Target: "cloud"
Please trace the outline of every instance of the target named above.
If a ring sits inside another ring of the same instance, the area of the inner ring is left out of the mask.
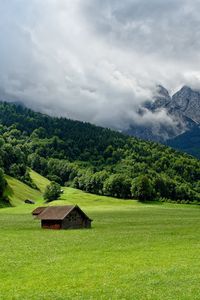
[[[137,113],[139,105],[143,102],[152,98],[156,84],[162,84],[172,91],[178,89],[181,85],[188,84],[198,87],[200,82],[199,62],[200,56],[199,48],[200,44],[200,20],[199,13],[200,5],[199,1],[176,0],[164,2],[157,0],[109,0],[105,1],[97,0],[47,0],[43,1],[35,0],[14,0],[6,1],[0,0],[1,17],[0,22],[1,29],[0,34],[1,43],[0,48],[0,94],[2,98],[20,100],[30,107],[52,115],[60,115],[118,129],[127,128],[133,121],[137,123],[164,120],[169,120],[165,112],[158,114],[147,114],[142,119]]]
[[[180,58],[180,55],[185,58],[198,51],[200,43],[198,39],[200,26],[198,11],[200,7],[199,1],[175,0],[171,0],[162,3],[160,0],[153,0],[149,1],[143,0],[124,0],[123,2],[110,0],[106,1],[106,4],[100,0],[90,1],[85,0],[88,2],[87,9],[88,17],[95,26],[93,26],[95,32],[102,34],[103,38],[106,36],[117,44],[132,51],[138,51],[149,54],[158,54],[165,57],[174,58]],[[188,51],[183,51],[186,45]]]

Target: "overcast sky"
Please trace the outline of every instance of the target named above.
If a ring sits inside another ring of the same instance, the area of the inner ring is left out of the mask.
[[[6,99],[20,100],[30,107],[49,114],[69,117],[119,129],[127,128],[130,123],[138,118],[136,112],[139,104],[147,99],[151,99],[157,84],[162,84],[172,92],[186,84],[200,88],[200,0],[192,0],[90,0],[0,0],[0,97]],[[148,115],[147,118],[164,118],[163,111],[161,116],[154,116]]]

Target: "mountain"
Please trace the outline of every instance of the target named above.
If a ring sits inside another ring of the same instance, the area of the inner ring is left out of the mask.
[[[171,146],[189,153],[193,155],[200,156],[199,150],[200,146],[199,139],[191,138],[197,134],[200,123],[200,91],[194,90],[187,86],[183,87],[171,97],[166,89],[162,86],[158,86],[156,94],[152,100],[145,103],[141,106],[138,112],[140,114],[147,114],[148,112],[152,113],[152,117],[162,112],[164,112],[165,117],[168,118],[166,123],[165,119],[153,122],[150,124],[144,124],[140,125],[134,124],[126,131],[127,134],[141,138],[146,140],[150,140],[165,143]],[[186,135],[187,137],[191,144],[186,147],[184,145]]]
[[[33,178],[30,173],[30,168],[52,181],[56,181],[62,185],[71,186],[91,193],[122,198],[134,198],[142,201],[155,199],[165,201],[169,199],[180,202],[185,201],[193,202],[200,201],[200,161],[190,156],[174,150],[166,146],[152,142],[143,141],[111,130],[99,127],[86,123],[60,118],[56,118],[45,115],[15,104],[0,102],[0,191],[5,190],[5,180],[3,180],[3,173],[21,181],[36,189]]]
[[[167,142],[168,145],[176,149],[190,154],[200,159],[200,127],[198,126],[194,126],[191,130],[187,131],[184,133],[168,141]]]
[[[185,117],[189,119],[198,124],[200,123],[200,92],[198,91],[193,90],[189,87],[185,86],[183,88],[174,95],[173,94],[172,100],[169,104],[168,108],[169,112],[170,113],[176,115],[176,114],[180,116]]]

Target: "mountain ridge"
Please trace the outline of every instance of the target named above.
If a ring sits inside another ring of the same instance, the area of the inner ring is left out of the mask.
[[[0,159],[1,167],[5,173],[34,187],[34,183],[28,171],[30,168],[52,181],[96,194],[126,199],[131,198],[143,201],[150,200],[160,200],[187,201],[191,202],[200,201],[200,188],[198,183],[200,179],[200,162],[191,156],[183,154],[163,145],[130,137],[114,131],[86,123],[48,116],[17,105],[0,102]]]
[[[145,124],[139,125],[134,122],[126,132],[130,135],[139,137],[146,140],[150,140],[167,144],[177,149],[185,151],[183,146],[181,143],[181,138],[185,139],[184,138],[184,134],[193,135],[193,131],[197,132],[196,127],[200,126],[200,91],[185,85],[179,90],[170,97],[169,91],[164,87],[158,84],[157,89],[152,101],[146,101],[140,108],[140,114],[142,110],[143,114],[150,112],[153,114],[164,112],[165,116],[171,119],[172,123],[161,122],[157,124],[156,123],[148,125]],[[178,147],[176,141],[172,141],[178,139],[180,136],[179,140]],[[189,151],[185,150],[189,153],[193,155],[194,152]],[[199,140],[196,147],[199,148]]]

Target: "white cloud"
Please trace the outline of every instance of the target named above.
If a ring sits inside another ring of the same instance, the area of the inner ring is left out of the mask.
[[[191,84],[198,88],[200,80],[199,72],[200,20],[199,12],[200,5],[199,1],[176,0],[164,2],[157,0],[148,1],[142,0],[109,0],[105,1],[97,0],[47,0],[43,1],[35,0],[14,0],[6,1],[0,0],[1,17],[0,22],[0,66],[1,70],[0,79],[0,90],[3,97],[21,100],[34,109],[54,115],[61,115],[119,129],[127,127],[133,120],[139,122],[146,122],[150,119],[156,122],[161,119],[167,119],[166,114],[162,112],[162,117],[151,113],[140,119],[137,114],[138,105],[145,100],[152,98],[152,93],[156,84],[161,83],[173,91],[183,84]]]

